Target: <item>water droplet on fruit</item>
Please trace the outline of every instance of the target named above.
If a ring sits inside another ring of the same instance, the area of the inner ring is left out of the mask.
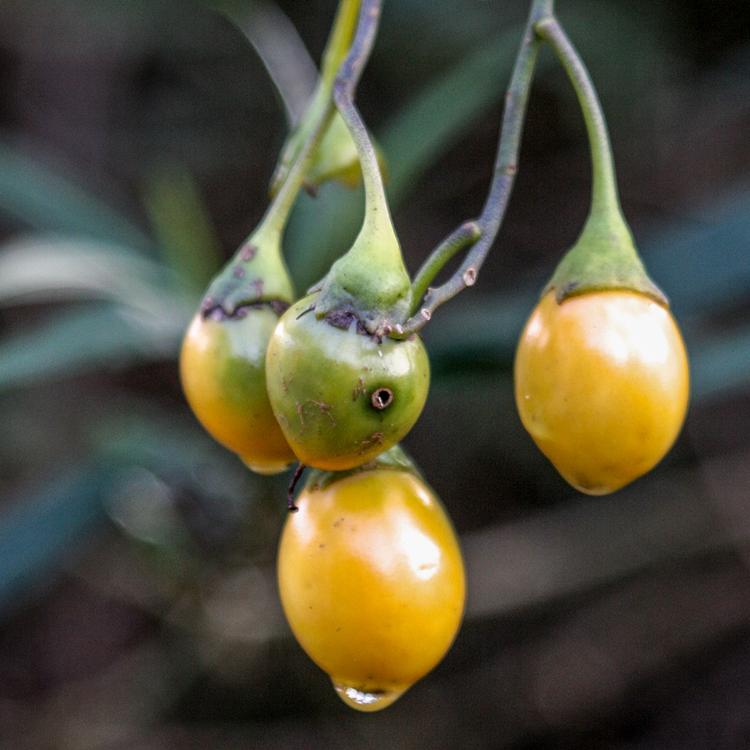
[[[354,687],[345,685],[334,681],[333,684],[337,694],[345,704],[356,710],[364,712],[374,712],[386,708],[396,701],[406,690],[373,690],[369,692],[358,689]]]

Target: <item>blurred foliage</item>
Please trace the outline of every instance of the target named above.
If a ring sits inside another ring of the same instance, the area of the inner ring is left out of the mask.
[[[462,530],[470,577],[469,622],[445,665],[383,718],[365,725],[332,702],[321,677],[290,642],[277,604],[273,579],[274,547],[284,515],[284,479],[256,479],[204,435],[181,402],[175,364],[180,338],[208,279],[261,215],[283,121],[251,45],[227,19],[208,9],[174,3],[54,2],[60,29],[49,49],[40,41],[51,5],[38,0],[0,7],[0,96],[11,114],[0,123],[0,414],[14,439],[1,445],[0,610],[5,626],[0,653],[12,653],[0,693],[0,733],[14,748],[333,747],[356,744],[376,747],[738,747],[734,733],[691,746],[688,721],[668,695],[685,678],[678,665],[698,654],[718,654],[731,637],[750,631],[750,577],[746,571],[750,385],[750,149],[745,135],[750,124],[750,39],[718,24],[706,3],[561,1],[560,12],[593,72],[611,121],[623,197],[647,265],[682,321],[692,364],[695,403],[685,435],[665,465],[627,491],[605,500],[573,497],[520,431],[511,400],[511,366],[516,337],[561,248],[573,241],[587,204],[588,164],[582,124],[564,79],[544,55],[532,100],[518,183],[508,219],[478,287],[440,310],[426,332],[435,378],[427,411],[409,445]],[[499,111],[527,3],[455,3],[387,3],[383,31],[360,97],[389,163],[389,193],[412,269],[441,235],[480,209],[491,170]],[[299,289],[315,281],[352,240],[362,211],[362,195],[332,185],[299,200],[284,243]],[[285,9],[317,53],[334,4],[238,1],[220,5],[240,26],[264,8]],[[671,745],[660,724],[638,744],[627,741],[634,692],[647,681],[654,701],[684,730]],[[55,654],[29,668],[28,628]],[[698,22],[716,31],[712,55],[692,25]],[[28,735],[23,728],[31,712],[41,717]],[[64,109],[77,80],[82,93]],[[750,705],[734,708],[748,722]]]

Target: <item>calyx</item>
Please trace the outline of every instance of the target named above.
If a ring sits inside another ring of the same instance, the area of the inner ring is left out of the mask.
[[[407,317],[410,304],[411,282],[403,262],[400,246],[389,217],[376,214],[365,219],[363,226],[351,249],[334,263],[322,283],[315,305],[315,313],[318,318],[326,318],[333,321],[351,316],[371,335],[381,337],[386,335]],[[382,206],[381,211],[387,212],[387,208]]]
[[[558,304],[572,296],[594,291],[617,290],[631,290],[648,296],[664,306],[668,306],[668,299],[648,275],[635,247],[630,230],[619,210],[608,210],[591,212],[577,241],[559,263],[552,277],[543,290],[543,294],[554,290]]]
[[[241,308],[260,303],[282,303],[288,305],[294,300],[293,287],[281,253],[280,238],[276,232],[258,230],[243,243],[230,261],[210,284],[201,304],[201,311],[205,317],[218,310],[228,317],[232,317]]]
[[[358,473],[380,469],[385,469],[409,472],[423,480],[423,476],[411,458],[398,444],[385,451],[369,462],[344,471],[329,471],[318,469],[311,469],[305,483],[305,489],[313,491],[323,490],[335,482]]]

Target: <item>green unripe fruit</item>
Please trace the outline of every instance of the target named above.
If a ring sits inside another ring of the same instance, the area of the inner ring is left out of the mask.
[[[423,408],[429,388],[429,361],[424,346],[417,336],[400,341],[368,335],[354,315],[318,319],[311,308],[315,298],[311,296],[296,303],[282,316],[269,342],[266,364],[266,376],[269,399],[277,420],[289,444],[302,463],[326,470],[345,470],[367,462],[402,439],[416,422]]]

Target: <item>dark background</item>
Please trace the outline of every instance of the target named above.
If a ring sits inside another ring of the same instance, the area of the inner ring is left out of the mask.
[[[611,497],[576,495],[538,453],[515,416],[510,372],[515,340],[539,290],[586,217],[589,186],[588,148],[575,98],[549,53],[543,54],[532,95],[517,184],[504,226],[476,287],[438,311],[426,332],[435,377],[425,414],[405,443],[455,519],[467,560],[470,597],[465,625],[445,662],[386,712],[365,717],[347,709],[292,639],[278,606],[274,575],[275,547],[284,517],[285,478],[257,479],[203,434],[183,402],[175,368],[179,339],[208,279],[254,226],[266,208],[266,185],[287,130],[283,110],[261,61],[242,31],[208,4],[160,0],[3,0],[0,7],[0,450],[0,747],[5,749],[455,748],[670,750],[750,748],[750,4],[737,2],[559,0],[559,14],[592,71],[609,118],[623,205],[651,273],[670,297],[690,350],[694,393],[686,426],[674,450],[653,473]],[[412,271],[446,233],[480,210],[491,173],[502,99],[527,7],[526,2],[397,0],[386,4],[378,45],[360,88],[359,103],[387,158],[394,218]],[[299,289],[320,277],[351,240],[361,213],[361,195],[333,185],[301,200],[286,237],[286,253]],[[304,78],[282,10],[318,60],[334,11],[333,1],[263,3],[238,0],[223,7],[256,43],[276,50],[295,81]]]

